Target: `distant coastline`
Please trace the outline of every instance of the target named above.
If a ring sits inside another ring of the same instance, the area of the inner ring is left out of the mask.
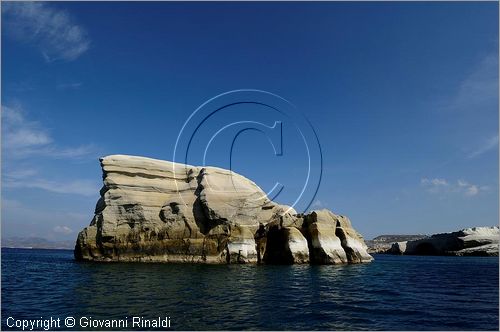
[[[15,249],[32,250],[59,250],[68,251],[72,251],[75,249],[65,248],[43,248],[25,247],[13,247],[1,246],[1,249]]]
[[[73,250],[74,248],[74,241],[70,240],[58,241],[54,241],[39,237],[9,237],[1,240],[1,248],[31,249],[50,249]]]

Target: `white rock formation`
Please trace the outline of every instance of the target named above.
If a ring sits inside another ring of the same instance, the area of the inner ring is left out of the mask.
[[[283,263],[309,263],[310,247],[323,251],[332,259],[312,260],[317,263],[356,263],[370,261],[371,257],[366,252],[363,238],[352,228],[348,219],[325,210],[317,213],[326,216],[318,222],[309,216],[298,215],[292,208],[272,202],[255,183],[244,177],[231,171],[213,167],[198,167],[141,157],[118,155],[112,155],[100,159],[104,183],[92,223],[79,233],[75,249],[75,257],[81,260],[112,261],[202,262],[210,263],[255,262],[257,258],[257,249],[254,236],[260,224],[265,225],[266,232],[275,227],[277,243],[265,238],[261,249],[278,247],[280,254],[267,255],[268,262]],[[308,242],[305,237],[315,229],[319,230],[314,240]],[[307,229],[303,227],[304,219],[308,220]],[[261,256],[266,261],[266,254],[260,251]]]
[[[334,264],[350,262],[360,263],[372,261],[374,259],[367,253],[365,244],[362,236],[352,228],[350,221],[347,217],[333,214],[331,211],[325,209],[317,211],[314,211],[310,214],[304,217],[304,222],[303,226],[306,236],[310,242],[310,256],[311,262],[321,264]]]
[[[499,248],[500,233],[498,225],[493,227],[481,227],[467,228],[456,232],[436,234],[430,237],[418,240],[394,243],[388,253],[398,254],[415,255],[445,255],[468,256],[498,256]]]
[[[389,250],[390,253],[400,255],[405,253],[406,249],[407,241],[401,241],[399,242],[393,243],[390,249]]]
[[[307,240],[303,235],[297,228],[293,227],[287,227],[286,230],[287,242],[286,240],[287,246],[286,250],[289,251],[293,258],[293,263],[305,263],[309,262],[309,250]]]

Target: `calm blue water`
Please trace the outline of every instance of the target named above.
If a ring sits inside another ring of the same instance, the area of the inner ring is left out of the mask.
[[[2,329],[7,330],[6,318],[27,319],[73,316],[77,319],[82,316],[97,318],[118,319],[135,315],[150,318],[170,316],[172,329],[185,330],[212,329],[253,329],[276,330],[288,329],[355,330],[363,329],[380,330],[499,330],[499,271],[498,258],[478,257],[428,257],[375,255],[376,261],[370,264],[338,266],[284,266],[222,265],[112,264],[78,263],[73,260],[72,251],[47,250],[2,249]]]

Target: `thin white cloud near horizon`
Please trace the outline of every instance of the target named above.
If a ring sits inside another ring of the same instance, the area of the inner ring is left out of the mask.
[[[498,134],[496,135],[491,137],[485,140],[484,141],[482,145],[468,155],[468,158],[474,158],[479,156],[492,150],[493,150],[498,147],[499,141],[499,136]]]
[[[72,233],[73,233],[73,231],[70,227],[63,225],[58,225],[54,227],[53,230],[55,233],[59,233],[63,234],[68,235]]]
[[[440,101],[439,108],[448,111],[468,113],[472,113],[478,116],[482,113],[497,109],[494,105],[498,102],[499,81],[498,70],[499,72],[498,59],[498,53],[484,55],[475,66],[471,67],[470,71],[466,74],[458,85],[454,94]],[[499,138],[498,133],[489,133],[490,136],[477,136],[471,135],[470,140],[476,144],[475,148],[470,146],[465,148],[464,153],[465,158],[470,159],[478,157],[493,150],[498,147]]]
[[[51,240],[74,240],[74,234],[89,223],[93,215],[92,211],[78,211],[65,209],[65,206],[51,206],[46,209],[41,209],[22,202],[17,199],[7,198],[3,195],[0,203],[2,210],[2,239],[17,236],[23,237],[28,236],[33,236],[45,238]],[[30,233],[26,233],[26,228],[30,229]]]
[[[62,194],[73,194],[85,196],[96,196],[99,192],[99,187],[95,181],[87,180],[75,180],[67,181],[49,180],[42,178],[24,177],[26,178],[18,179],[13,178],[6,172],[3,183],[3,188],[15,188],[20,189],[24,188],[45,190],[50,192]]]
[[[475,196],[482,192],[486,191],[490,188],[487,186],[480,186],[476,184],[472,184],[462,179],[459,179],[455,182],[451,182],[443,178],[422,178],[420,182],[421,186],[425,188],[428,193],[435,194],[451,194],[455,193],[461,194],[467,197]]]
[[[85,196],[94,196],[100,190],[97,181],[82,179],[49,179],[41,175],[37,167],[38,161],[45,158],[79,160],[95,152],[92,146],[66,147],[60,147],[51,136],[48,129],[38,122],[29,120],[21,109],[9,107],[2,105],[2,188],[23,189],[36,189],[59,194],[73,194]]]
[[[460,84],[457,93],[449,106],[454,109],[464,109],[474,111],[474,112],[481,111],[485,103],[498,98],[499,81],[498,80],[498,54],[487,54],[463,80]]]
[[[26,120],[22,111],[18,108],[13,108],[3,105],[2,106],[2,131],[3,135],[2,146],[14,149],[21,149],[25,147],[34,147],[51,143],[52,141],[48,134],[38,123]]]
[[[21,108],[2,105],[2,152],[8,156],[8,159],[21,159],[33,156],[42,156],[56,158],[79,158],[91,154],[94,148],[90,145],[84,145],[76,147],[58,147],[51,136],[49,130],[38,122],[29,120]]]
[[[67,11],[56,8],[53,4],[41,2],[4,2],[2,5],[2,12],[3,26],[8,36],[21,42],[31,44],[38,48],[46,61],[51,62],[60,60],[67,61],[72,61],[78,58],[90,48],[91,41],[86,30],[82,26],[77,24]]]

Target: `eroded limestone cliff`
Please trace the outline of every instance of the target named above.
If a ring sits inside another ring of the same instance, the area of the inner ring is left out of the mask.
[[[476,227],[463,229],[455,232],[436,234],[426,238],[417,240],[409,241],[395,242],[387,252],[393,254],[416,255],[436,255],[459,256],[498,256],[499,250],[500,231],[498,226],[492,227]]]
[[[198,167],[141,157],[118,155],[112,155],[100,159],[104,185],[100,192],[101,196],[96,205],[95,215],[90,224],[79,233],[75,248],[75,258],[79,260],[106,261],[181,262],[220,263],[238,263],[261,262],[273,264],[311,263],[320,264],[355,263],[369,262],[373,259],[366,251],[366,246],[361,235],[353,229],[348,218],[334,214],[328,210],[314,211],[305,215],[296,213],[294,209],[271,201],[255,183],[244,177],[228,170],[212,167]]]

